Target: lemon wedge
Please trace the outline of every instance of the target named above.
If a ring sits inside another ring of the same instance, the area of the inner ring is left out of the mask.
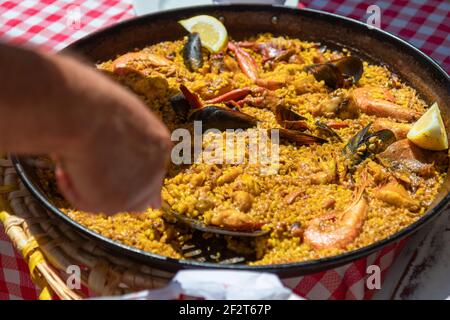
[[[446,130],[437,103],[434,103],[427,112],[423,114],[419,120],[415,123],[407,134],[407,138],[419,147],[430,150],[435,150],[435,151],[448,149],[448,142]]]
[[[185,29],[191,33],[197,32],[199,35],[202,45],[212,52],[216,53],[222,50],[227,45],[228,37],[227,31],[223,24],[217,19],[211,16],[207,15],[199,15],[187,19],[178,21]]]

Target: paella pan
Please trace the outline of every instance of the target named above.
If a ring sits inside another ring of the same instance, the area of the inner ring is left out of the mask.
[[[219,137],[225,142],[228,129],[237,129],[232,133],[233,141],[243,135],[248,139],[248,134],[255,131],[278,132],[278,166],[275,175],[262,171],[259,163],[248,163],[249,152],[244,152],[243,163],[207,163],[171,164],[162,193],[169,210],[211,226],[225,229],[250,232],[263,231],[259,237],[234,237],[194,231],[167,214],[166,210],[149,210],[142,214],[125,213],[109,216],[81,212],[69,206],[58,194],[52,178],[51,163],[40,157],[41,168],[32,172],[40,183],[38,191],[54,209],[93,232],[122,245],[179,261],[191,260],[193,265],[219,265],[236,263],[245,268],[305,265],[361,252],[396,236],[425,220],[445,184],[448,161],[445,136],[443,145],[429,145],[417,125],[426,114],[433,114],[445,135],[445,125],[440,119],[439,108],[421,92],[399,72],[351,47],[337,47],[324,39],[315,39],[277,30],[284,17],[279,16],[272,33],[261,27],[244,36],[229,26],[238,7],[226,7],[222,16],[228,36],[216,49],[202,45],[203,31],[190,33],[180,28],[178,37],[148,41],[136,49],[132,47],[97,60],[96,67],[140,96],[152,111],[158,114],[171,130],[184,129],[193,134],[195,120],[203,123],[201,157],[210,156],[208,145]],[[289,9],[270,8],[270,25],[274,26],[273,12],[284,13]],[[181,17],[185,20],[193,16],[185,11]],[[222,155],[227,153],[226,145],[222,145]],[[418,128],[418,134],[410,134],[413,128]]]

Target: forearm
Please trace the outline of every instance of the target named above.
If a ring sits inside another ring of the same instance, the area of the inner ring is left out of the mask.
[[[94,71],[70,58],[55,56],[8,46],[0,45],[0,109],[0,151],[24,153],[48,153],[61,152],[87,140],[103,122],[107,120],[106,116],[116,112],[117,98],[112,99],[110,104],[103,102],[98,104],[99,108],[92,108],[96,99],[109,99],[105,88],[109,83],[97,75]],[[95,89],[91,88],[94,81]],[[107,111],[105,105],[110,106]]]
[[[84,65],[69,57],[48,55],[41,53],[0,45],[0,148],[0,152],[8,152],[32,154],[51,154],[57,162],[56,178],[61,191],[71,203],[84,210],[111,213],[122,210],[129,211],[145,209],[150,205],[155,207],[159,205],[161,185],[170,152],[169,132],[162,122],[153,114],[147,108],[139,98],[90,67]]]

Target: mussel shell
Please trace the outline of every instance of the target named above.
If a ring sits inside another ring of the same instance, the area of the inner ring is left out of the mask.
[[[188,121],[202,121],[202,127],[203,131],[214,128],[222,131],[228,129],[245,129],[253,127],[257,125],[257,119],[247,114],[234,110],[225,107],[217,106],[205,106],[204,108],[198,109],[191,113]]]
[[[317,123],[315,123],[318,130],[322,133],[330,137],[333,137],[342,142],[342,138],[330,127],[326,124],[322,122],[318,121],[315,122]]]
[[[349,156],[351,156],[356,153],[356,152],[359,147],[363,142],[365,138],[368,134],[368,132],[372,124],[373,123],[370,123],[362,129],[350,139],[343,149],[343,154]]]
[[[174,111],[178,117],[181,121],[186,121],[188,117],[191,107],[189,103],[185,97],[182,93],[179,93],[169,98],[169,100],[172,107]]]
[[[281,124],[285,121],[293,121],[306,120],[308,119],[304,117],[286,107],[282,105],[277,105],[275,112],[275,116],[278,123]]]
[[[363,65],[362,60],[358,58],[353,56],[348,56],[335,60],[331,61],[330,63],[337,67],[345,79],[346,78],[352,78],[354,83],[358,82],[361,77],[363,73]]]
[[[324,81],[326,85],[334,89],[341,88],[345,85],[345,79],[340,70],[336,66],[329,62],[321,64],[315,64],[305,67],[305,70],[313,75],[317,81]]]
[[[184,62],[187,68],[191,71],[195,71],[202,67],[203,63],[202,52],[202,47],[200,37],[198,33],[190,33],[188,37],[187,41],[183,48],[183,54]]]
[[[278,123],[283,127],[287,129],[304,131],[309,129],[308,124],[304,121],[308,119],[300,115],[286,107],[282,105],[277,105],[275,112],[275,116]]]
[[[343,152],[347,157],[351,159],[354,165],[359,163],[371,155],[380,153],[384,151],[390,145],[396,141],[395,135],[392,131],[388,129],[384,129],[370,134],[368,132],[370,128],[371,123],[359,131],[356,135],[350,139],[346,146],[344,147]],[[370,140],[375,137],[379,141],[382,143],[377,143],[376,149],[370,150]],[[358,153],[358,151],[362,145],[366,146],[363,151]]]
[[[280,124],[286,129],[302,131],[310,130],[310,129],[308,125],[305,121],[301,120],[296,120],[298,121],[284,121]]]
[[[396,138],[394,132],[388,129],[383,129],[368,135],[365,139],[365,142],[368,143],[370,139],[370,138],[375,137],[379,139],[382,143],[378,145],[377,149],[376,149],[375,153],[380,153],[386,150],[387,147],[396,141]]]
[[[324,81],[326,85],[334,89],[341,88],[356,83],[361,77],[363,73],[363,64],[360,58],[352,56],[349,56],[324,63],[310,65],[305,67],[305,71],[312,73],[317,81]]]
[[[277,129],[272,129],[270,130],[270,134],[272,134],[271,130],[278,130],[279,132],[279,136],[280,140],[284,140],[290,142],[296,143],[298,145],[307,145],[317,143],[324,143],[328,142],[328,140],[309,134],[302,132],[281,128]]]

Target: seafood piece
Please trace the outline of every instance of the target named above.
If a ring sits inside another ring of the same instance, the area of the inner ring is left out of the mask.
[[[375,192],[374,196],[378,199],[383,201],[391,205],[398,207],[406,208],[412,212],[417,212],[420,208],[420,202],[412,198],[407,191],[401,184],[394,180],[391,180],[386,184],[378,188]]]
[[[172,62],[166,58],[158,55],[142,51],[137,52],[133,52],[125,54],[115,59],[112,63],[113,72],[119,75],[125,75],[131,73],[139,73],[145,75],[145,73],[134,66],[134,64],[138,62],[142,63],[145,68],[150,67],[156,67],[169,66]]]
[[[370,92],[376,88],[367,86],[360,88],[354,89],[351,93],[349,97],[350,98],[348,108],[357,112],[362,112],[370,115],[374,115],[379,117],[390,118],[397,120],[401,120],[410,122],[419,118],[420,117],[420,113],[414,110],[400,106],[388,100],[370,97]],[[383,94],[389,99],[390,92],[386,89],[382,88]]]
[[[327,209],[333,208],[335,206],[336,202],[337,201],[333,198],[330,198],[326,200],[322,203],[322,208]]]
[[[261,229],[264,223],[257,221],[245,213],[235,209],[224,209],[213,212],[210,223],[213,225],[225,228],[230,230],[243,231],[253,231]]]
[[[233,110],[239,111],[241,110],[241,106],[236,102],[233,100],[231,100],[224,103],[228,108],[229,108]]]
[[[234,53],[239,66],[243,73],[253,81],[259,86],[266,88],[270,90],[274,90],[282,87],[286,84],[284,82],[268,79],[263,79],[259,78],[259,69],[257,64],[253,57],[248,53],[242,49],[239,45],[229,42],[228,45],[228,49]]]
[[[334,138],[341,142],[343,141],[341,137],[328,125],[325,123],[318,121],[315,122],[316,128],[316,130],[323,135],[333,138]]]
[[[284,197],[284,201],[289,205],[293,203],[299,198],[305,197],[306,195],[305,191],[300,189],[296,189],[288,194]]]
[[[243,107],[244,103],[254,107],[260,108],[264,108],[272,110],[275,110],[277,106],[281,104],[284,101],[278,97],[273,91],[263,88],[259,87],[258,89],[253,89],[252,96],[248,96],[242,100],[238,101],[238,105]]]
[[[209,100],[224,94],[234,89],[234,85],[232,81],[226,77],[223,77],[219,75],[206,74],[203,78],[204,80],[203,85],[196,87],[196,92],[201,98],[205,100]],[[201,69],[204,70],[205,68]]]
[[[238,62],[239,66],[245,75],[247,75],[251,80],[255,81],[258,77],[258,67],[256,62],[250,54],[245,51],[237,45],[232,42],[228,42],[228,49],[232,51],[235,54],[237,62]]]
[[[394,134],[397,140],[401,140],[406,138],[407,134],[411,128],[412,126],[411,124],[407,123],[400,123],[383,118],[377,118],[373,123],[372,127],[376,130],[388,129],[392,131]]]
[[[245,129],[253,127],[257,125],[257,119],[253,117],[242,112],[230,109],[226,107],[211,105],[213,106],[207,106],[193,111],[189,117],[188,121],[202,121],[202,126],[203,130],[211,129],[214,128],[219,130],[234,129]]]
[[[217,185],[224,185],[224,184],[233,182],[235,179],[243,173],[243,169],[239,167],[233,167],[231,168],[220,176],[217,180]]]
[[[279,134],[280,140],[285,141],[296,143],[298,145],[307,145],[315,143],[324,143],[328,142],[328,140],[309,134],[295,130],[291,130],[282,128],[279,128],[275,129],[270,129],[269,131],[270,137],[271,135],[272,130],[278,130]]]
[[[324,81],[326,85],[334,89],[348,87],[358,81],[361,77],[363,73],[363,66],[362,62],[359,58],[351,56],[342,58],[323,63],[310,65],[305,67],[305,71],[313,74],[317,81]]]
[[[310,178],[311,184],[317,185],[322,184],[331,184],[336,182],[337,176],[337,164],[336,162],[333,158],[332,160],[326,161],[321,161],[319,165],[320,169],[320,171],[313,174],[312,174]]]
[[[296,54],[296,51],[292,48],[288,49],[286,49],[279,52],[274,58],[274,62],[287,61],[295,54]]]
[[[435,152],[426,150],[419,147],[414,144],[407,139],[403,139],[392,144],[383,152],[377,156],[381,163],[395,171],[396,170],[406,169],[410,172],[414,172],[421,176],[427,176],[433,171],[434,165],[445,164],[448,162],[448,158],[445,152]]]
[[[176,114],[180,116],[180,120],[185,121],[186,119],[189,121],[202,121],[202,129],[205,130],[214,128],[219,130],[234,129],[244,129],[256,126],[257,122],[257,119],[251,116],[236,110],[231,109],[227,107],[214,105],[205,106],[198,96],[192,92],[184,85],[180,85],[183,97],[180,94],[176,95],[170,99],[171,104]],[[185,101],[182,100],[184,96]]]
[[[361,232],[369,209],[368,203],[363,194],[365,187],[365,181],[356,193],[355,199],[354,200],[347,209],[341,212],[332,212],[316,218],[309,223],[304,233],[304,241],[315,249],[317,250],[326,249],[345,249],[347,245],[353,242]]]
[[[304,233],[304,229],[301,224],[300,222],[294,222],[290,227],[290,234],[293,238],[294,237],[302,238]]]
[[[224,52],[221,52],[217,54],[211,54],[211,72],[215,74],[219,74],[226,71],[233,72],[233,73],[238,71],[239,67],[236,61],[230,56]]]
[[[312,65],[305,67],[305,71],[314,75],[315,79],[318,81],[323,81],[328,86],[334,89],[341,88],[344,86],[344,79],[341,73],[337,67],[330,63],[325,63],[323,64],[318,64]]]
[[[253,203],[253,196],[249,193],[245,191],[235,191],[233,195],[233,201],[234,203],[240,211],[244,212],[248,212],[251,208]]]
[[[200,38],[199,34],[194,32],[189,34],[186,43],[183,48],[183,54],[184,62],[187,68],[191,71],[195,71],[202,67],[203,63],[202,51],[202,47]]]
[[[258,78],[258,79],[255,80],[255,84],[261,87],[262,87],[266,88],[270,90],[275,90],[281,88],[285,85],[285,82],[283,81],[279,81],[275,80]]]
[[[254,91],[250,88],[246,87],[244,88],[240,88],[232,90],[226,93],[206,101],[205,102],[209,104],[213,104],[218,103],[231,101],[231,100],[236,102],[244,98],[248,95],[252,93]]]
[[[327,122],[326,125],[331,128],[334,129],[340,129],[345,128],[349,126],[349,124],[344,122],[340,122],[330,121],[332,122]]]
[[[275,110],[275,116],[278,123],[283,127],[287,129],[295,130],[304,131],[309,129],[309,127],[305,121],[307,119],[293,111],[282,105],[278,105]]]
[[[190,104],[183,93],[179,93],[169,98],[169,100],[174,111],[178,117],[182,122],[187,121],[191,108]]]
[[[347,107],[348,101],[345,93],[342,90],[338,89],[333,92],[329,98],[325,99],[310,111],[315,116],[321,116],[330,118],[334,118],[337,116],[344,119],[351,118],[355,118],[356,114],[350,114]]]
[[[253,41],[243,41],[243,42],[236,43],[239,47],[252,49],[252,50],[261,54],[263,58],[264,63],[277,57],[282,51],[282,49],[278,47],[275,43],[271,42],[262,42],[258,43]]]
[[[316,64],[322,64],[327,62],[328,60],[319,49],[315,55],[313,57],[313,62]]]
[[[291,63],[304,63],[303,59],[297,54],[296,49],[291,46],[293,45],[284,39],[276,38],[271,41],[265,42],[244,41],[236,43],[243,48],[249,48],[261,54],[263,59],[263,63],[271,62],[288,61]],[[290,61],[289,60],[294,54],[296,57]]]
[[[385,129],[369,134],[369,130],[371,126],[370,122],[367,126],[366,126],[350,139],[343,149],[343,153],[347,158],[351,160],[353,165],[357,165],[362,161],[372,155],[380,153],[386,150],[387,147],[396,141],[395,136],[393,132],[387,129]]]
[[[330,61],[330,63],[336,66],[339,70],[344,78],[344,82],[349,82],[353,84],[357,83],[361,77],[364,71],[362,62],[359,58],[352,56],[345,57]]]
[[[205,103],[209,104],[222,103],[228,103],[230,102],[233,106],[233,108],[241,106],[246,103],[253,106],[260,107],[264,107],[271,108],[277,105],[279,101],[274,94],[270,91],[262,87],[245,87],[243,88],[238,88],[227,92],[213,98],[205,101]]]
[[[229,55],[225,55],[223,59],[223,62],[224,66],[228,71],[235,72],[238,70],[239,70],[239,66],[237,62],[230,56]]]
[[[185,85],[181,84],[180,87],[180,89],[182,93],[188,102],[192,109],[199,109],[203,107],[203,104],[199,96],[189,90]]]
[[[288,63],[299,64],[304,64],[305,62],[304,60],[299,54],[295,53],[289,57],[288,62]]]

